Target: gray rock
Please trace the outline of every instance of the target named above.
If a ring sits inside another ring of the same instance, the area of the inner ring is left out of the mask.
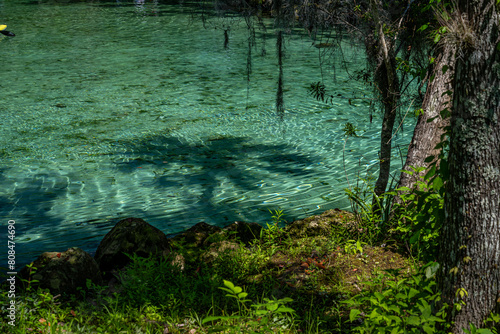
[[[67,294],[76,294],[78,287],[85,288],[87,279],[90,279],[95,285],[102,284],[102,277],[97,264],[90,254],[77,247],[73,247],[64,252],[45,252],[32,263],[32,269],[25,267],[21,270],[18,277],[22,279],[19,286],[26,289],[29,284],[25,281],[30,281],[29,285],[33,288],[39,287],[50,290],[53,295],[66,293]],[[35,280],[39,282],[32,282]]]
[[[159,256],[164,256],[170,253],[170,243],[165,234],[161,231],[139,218],[127,218],[118,222],[108,234],[103,238],[98,247],[95,255],[95,259],[99,266],[101,272],[108,274],[114,270],[122,269],[130,262],[130,258],[124,253],[131,254],[135,254],[140,257]]]

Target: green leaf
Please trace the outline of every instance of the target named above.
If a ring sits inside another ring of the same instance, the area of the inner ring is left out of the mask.
[[[358,318],[358,316],[361,312],[360,310],[356,309],[351,309],[349,319],[350,317],[350,321],[352,322]]]
[[[429,25],[429,23],[425,24],[424,24],[416,31],[421,32],[427,29]]]
[[[481,334],[492,334],[494,333],[490,330],[485,328],[480,328],[482,329],[477,329],[476,333]]]
[[[432,162],[435,158],[436,157],[432,155],[427,157],[426,158],[424,161],[424,162],[428,163]]]
[[[427,324],[425,324],[422,326],[422,330],[423,329],[425,333],[430,334],[436,333],[435,332],[435,330]]]
[[[490,313],[490,315],[487,320],[487,321],[500,322],[500,315],[498,314],[496,314]],[[500,1],[500,0],[497,0],[499,1]]]
[[[417,306],[422,314],[422,318],[427,320],[431,315],[431,308],[429,304],[423,299],[420,300],[421,304],[417,304]]]
[[[223,280],[224,285],[228,288],[232,290],[234,290],[234,286],[235,287],[233,283],[229,281]]]
[[[397,299],[407,299],[407,295],[402,293],[397,293],[395,297]]]
[[[240,298],[240,299],[244,298],[248,296],[248,293],[244,292],[242,292],[238,294],[238,298]]]
[[[227,288],[221,287],[218,288],[222,290],[230,293],[233,294],[233,290]]]
[[[401,313],[400,308],[395,305],[391,305],[390,304],[389,309],[393,311],[397,314],[400,314]]]
[[[408,308],[408,304],[404,302],[397,302],[397,304],[403,308]]]
[[[278,303],[268,303],[267,305],[266,303],[266,307],[269,311],[273,311],[277,310],[278,306],[279,307]]]
[[[288,313],[293,313],[296,311],[293,309],[288,307],[284,307],[283,306],[279,307],[276,311],[276,312],[283,313],[287,312]]]
[[[445,320],[441,318],[434,316],[430,316],[427,320],[430,322],[445,322]]]
[[[396,316],[392,315],[391,316],[387,317],[391,319],[398,325],[402,323],[402,321],[401,317]]]
[[[372,319],[380,317],[380,315],[377,311],[376,309],[373,309],[369,316],[369,319],[374,320]]]
[[[439,191],[444,184],[442,179],[438,176],[433,180],[432,185],[433,189],[437,191]]]
[[[419,292],[419,291],[413,288],[410,288],[410,290],[408,294],[408,298],[410,299],[417,295]]]
[[[435,274],[435,272],[433,272],[433,267],[432,269],[429,265],[429,267],[425,268],[425,275],[427,279],[428,279],[434,276]]]
[[[379,292],[375,292],[374,295],[378,300],[380,302],[384,299],[384,295],[383,294]]]
[[[402,332],[400,328],[399,329],[399,325],[398,327],[394,327],[390,333],[391,334],[398,334]]]
[[[286,298],[279,299],[278,302],[283,304],[286,303],[293,302],[293,299],[292,299],[288,297],[284,297]]]
[[[420,325],[421,321],[419,320],[421,319],[415,316],[411,316],[407,318],[407,324],[411,325],[416,326]]]
[[[242,288],[238,286],[235,286],[233,292],[235,293],[233,294],[238,294],[242,292]]]
[[[422,318],[426,320],[428,320],[430,318],[431,314],[431,308],[432,307],[428,306],[423,310],[422,314]]]
[[[429,169],[428,170],[428,171],[425,176],[425,179],[428,180],[433,176],[435,175],[436,171],[436,166],[435,164]]]

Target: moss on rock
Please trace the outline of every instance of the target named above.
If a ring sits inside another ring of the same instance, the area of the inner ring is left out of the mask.
[[[170,251],[170,242],[164,233],[141,219],[137,218],[128,218],[120,221],[113,228],[104,238],[99,245],[96,252],[95,257],[101,271],[108,273],[116,269],[120,269],[126,266],[130,261],[129,257],[125,254],[135,254],[141,257],[147,257],[151,255],[160,256],[166,256]]]
[[[331,234],[333,225],[344,225],[348,224],[353,225],[355,221],[354,216],[352,213],[338,209],[332,209],[334,210],[329,210],[319,215],[308,217],[304,219],[295,221],[285,227],[285,232],[292,238],[308,237],[321,236],[327,236]]]
[[[34,261],[31,265],[32,269],[27,266],[21,270],[18,277],[23,282],[19,282],[19,286],[27,289],[29,280],[30,287],[34,288],[39,287],[49,289],[53,295],[66,293],[67,294],[76,294],[78,286],[85,288],[87,279],[89,279],[95,284],[102,284],[102,278],[97,264],[90,254],[77,247],[73,247],[64,252],[45,252]]]

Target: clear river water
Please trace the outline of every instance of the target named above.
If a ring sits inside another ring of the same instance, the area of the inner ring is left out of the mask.
[[[16,261],[19,267],[34,259],[44,251],[63,251],[74,245],[92,253],[104,235],[122,218],[140,217],[170,235],[178,233],[201,221],[222,226],[235,221],[270,223],[270,210],[283,210],[288,222],[335,208],[350,209],[344,189],[359,176],[376,175],[381,114],[375,111],[370,123],[369,99],[348,99],[372,96],[372,87],[351,78],[365,65],[363,49],[347,38],[342,43],[342,48],[315,48],[309,35],[298,26],[286,30],[284,68],[284,115],[277,115],[275,103],[279,70],[275,47],[276,33],[272,19],[263,20],[265,30],[257,28],[250,77],[247,66],[249,35],[245,20],[235,15],[222,18],[212,15],[200,16],[200,8],[193,4],[150,0],[108,1],[0,0],[0,22],[17,36],[1,38],[0,161],[0,244],[7,245],[7,221],[15,220]],[[411,137],[414,120],[409,118],[394,137],[393,174],[397,174]],[[335,97],[331,103],[316,101],[307,90],[310,84],[321,80]],[[343,129],[347,121],[355,125],[360,136],[346,140]],[[7,250],[2,246],[0,267],[6,266]],[[225,29],[230,40],[226,48],[224,44]]]

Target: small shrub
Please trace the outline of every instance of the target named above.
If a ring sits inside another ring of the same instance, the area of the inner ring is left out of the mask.
[[[410,253],[416,253],[416,257],[426,261],[432,260],[436,257],[439,244],[439,235],[442,224],[444,220],[444,183],[441,177],[435,174],[435,170],[431,169],[425,176],[421,176],[417,182],[414,189],[404,188],[397,189],[401,199],[401,204],[395,205],[394,210],[395,214],[388,227],[389,234],[397,235],[399,239],[407,244]],[[420,173],[424,168],[413,168],[413,171],[404,171],[409,174]],[[389,193],[396,196],[396,191]]]
[[[349,317],[351,322],[360,321],[360,325],[356,326],[353,331],[359,333],[419,333],[423,330],[426,334],[437,333],[439,324],[445,322],[446,312],[445,314],[446,304],[437,310],[436,305],[441,300],[434,277],[439,265],[434,262],[422,267],[420,271],[409,277],[404,277],[396,270],[388,270],[373,281],[363,283],[369,287],[368,292],[363,292],[342,303],[352,306]]]
[[[211,327],[209,332],[218,332],[227,331],[230,333],[264,333],[275,332],[276,329],[287,329],[293,322],[291,317],[295,311],[285,305],[293,301],[292,299],[286,298],[275,300],[271,300],[267,298],[263,298],[264,302],[252,304],[249,308],[247,303],[252,301],[248,298],[248,293],[244,292],[242,288],[233,284],[232,282],[224,280],[224,287],[220,287],[220,289],[227,292],[226,297],[233,298],[237,301],[238,307],[238,313],[228,316],[210,316],[203,319],[202,323],[217,321],[221,321],[221,324]]]

